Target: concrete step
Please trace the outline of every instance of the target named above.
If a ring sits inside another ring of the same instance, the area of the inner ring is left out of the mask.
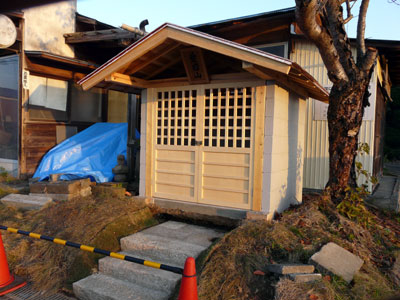
[[[108,257],[99,260],[99,269],[100,273],[119,279],[127,281],[152,289],[159,289],[165,291],[170,291],[174,289],[177,283],[181,279],[180,275],[162,270],[156,269],[141,265]],[[121,252],[126,255],[134,256],[135,254],[131,252]]]
[[[168,292],[155,289],[149,289],[139,285],[101,274],[94,274],[73,284],[73,289],[77,298],[83,300],[167,300],[169,297],[169,290]]]
[[[148,234],[144,232],[138,232],[138,233],[121,239],[121,247],[122,251],[130,251],[137,257],[150,260],[161,263],[168,264],[179,267],[183,267],[188,256],[197,257],[206,247],[160,236]]]
[[[166,238],[173,239],[205,247],[209,247],[214,240],[223,236],[225,232],[200,226],[193,225],[180,222],[170,221],[166,222],[142,231],[143,233],[160,236]]]
[[[8,206],[11,206],[25,209],[30,210],[39,210],[45,205],[53,201],[51,197],[40,195],[42,196],[37,196],[18,194],[9,194],[1,199],[1,202]]]

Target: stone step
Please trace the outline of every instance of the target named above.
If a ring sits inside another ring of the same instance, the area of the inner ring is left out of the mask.
[[[127,281],[152,289],[160,289],[164,291],[170,291],[174,289],[177,283],[181,278],[181,276],[167,271],[156,269],[138,264],[108,257],[99,260],[99,269],[100,273],[119,279]],[[131,252],[121,252],[126,255],[134,256],[135,254]]]
[[[223,236],[225,232],[200,226],[173,221],[168,221],[166,222],[142,231],[144,233],[163,237],[193,244],[205,247],[209,247],[214,240]]]
[[[101,274],[95,274],[78,281],[73,284],[73,288],[76,298],[83,300],[167,300],[169,297],[170,291],[164,291],[156,289],[149,289],[139,285]]]
[[[288,274],[289,278],[294,281],[297,282],[301,283],[317,281],[322,279],[322,275],[319,273],[304,274],[300,274],[294,273],[296,274]]]
[[[121,247],[122,251],[128,251],[133,253],[133,256],[154,261],[160,263],[168,264],[179,267],[183,267],[187,257],[197,257],[206,247],[160,236],[148,234],[143,231],[121,239]]]
[[[41,196],[33,195],[13,194],[9,194],[1,199],[1,202],[8,206],[11,206],[25,209],[30,210],[38,210],[40,209],[45,205],[52,202],[53,201],[51,197],[40,195]]]
[[[313,273],[315,268],[313,265],[293,264],[269,264],[271,265],[267,265],[267,271],[281,275],[283,275],[297,273]]]

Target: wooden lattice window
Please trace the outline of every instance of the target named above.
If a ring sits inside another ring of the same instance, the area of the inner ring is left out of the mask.
[[[174,91],[157,92],[157,145],[186,146],[195,146],[196,130],[196,116],[197,94],[197,90],[180,90]]]
[[[254,88],[248,87],[243,88],[225,88],[205,89],[204,132],[204,146],[209,147],[247,148],[251,148],[251,132],[252,128],[251,124],[252,120],[252,100],[254,92]]]

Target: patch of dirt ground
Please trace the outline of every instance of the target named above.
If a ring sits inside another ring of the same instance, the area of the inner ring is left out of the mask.
[[[91,196],[63,202],[53,203],[39,211],[24,211],[10,208],[0,204],[0,224],[6,226],[55,237],[111,251],[120,251],[119,239],[123,237],[158,223],[149,208],[130,197],[116,197],[112,195],[104,194],[95,197]],[[91,274],[97,267],[97,262],[101,255],[81,251],[77,249],[62,246],[42,240],[38,240],[2,231],[2,236],[8,259],[9,266],[12,272],[32,282],[42,291],[51,293],[63,290],[67,293],[71,291],[72,283]]]
[[[332,299],[381,300],[400,292],[398,272],[394,268],[396,257],[400,249],[400,216],[371,209],[367,210],[371,220],[367,228],[338,214],[335,206],[328,200],[317,194],[304,196],[302,205],[290,209],[281,215],[274,222],[254,221],[244,221],[242,225],[224,236],[209,252],[201,263],[199,281],[199,299],[209,300],[226,299],[244,300],[249,299],[261,300],[272,299],[280,300],[321,299]],[[266,264],[287,262],[300,263],[308,263],[309,258],[328,242],[334,242],[363,259],[365,263],[350,285],[339,277],[323,273],[323,280],[316,283],[296,283],[286,280],[278,283],[278,279],[266,270]]]

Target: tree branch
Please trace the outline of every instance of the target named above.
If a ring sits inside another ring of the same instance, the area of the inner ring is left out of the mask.
[[[362,65],[362,60],[363,60],[366,53],[365,40],[366,17],[366,16],[369,4],[369,0],[362,0],[359,13],[357,29],[357,61],[360,61]]]
[[[332,38],[334,46],[338,53],[340,62],[344,69],[348,77],[354,79],[355,75],[356,67],[355,61],[352,54],[350,42],[345,31],[344,26],[343,11],[342,7],[337,0],[328,0],[324,14],[324,18],[328,29]]]
[[[328,72],[329,79],[334,83],[341,81],[348,81],[348,77],[339,59],[338,60],[339,55],[333,43],[332,37],[328,31],[317,23],[317,13],[320,3],[318,0],[296,0],[296,19],[297,23],[307,38],[315,44],[319,50],[320,53]]]

